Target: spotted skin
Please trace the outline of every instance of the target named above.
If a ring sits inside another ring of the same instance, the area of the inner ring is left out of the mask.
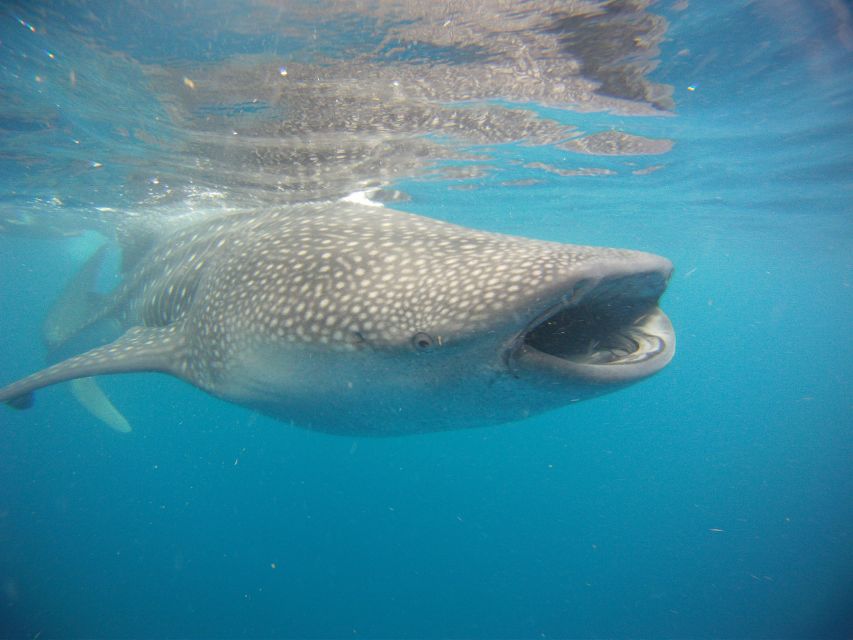
[[[233,213],[189,225],[159,242],[135,266],[95,319],[116,316],[129,331],[119,340],[70,359],[0,390],[0,401],[20,404],[34,389],[72,378],[108,373],[154,370],[173,374],[213,394],[301,425],[336,433],[385,435],[474,426],[509,421],[602,392],[589,380],[573,383],[511,370],[507,350],[530,321],[586,284],[607,277],[647,272],[666,278],[671,267],[665,259],[641,252],[560,244],[479,231],[389,209],[348,202],[291,206],[274,211]]]

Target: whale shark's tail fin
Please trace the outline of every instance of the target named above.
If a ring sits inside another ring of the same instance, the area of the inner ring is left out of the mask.
[[[55,351],[76,335],[97,320],[103,312],[105,305],[103,297],[95,292],[96,281],[106,255],[107,245],[101,245],[70,280],[59,297],[50,308],[42,327],[42,333],[49,351]]]
[[[44,322],[42,331],[44,340],[48,348],[50,360],[56,360],[56,354],[65,344],[101,318],[108,309],[105,296],[95,293],[96,282],[106,254],[107,246],[102,244],[71,279],[56,302],[52,305]],[[78,402],[94,416],[114,430],[125,433],[131,431],[131,426],[93,379],[89,378],[74,379],[71,384],[72,393]],[[9,404],[18,408],[26,408],[31,402],[25,396]]]

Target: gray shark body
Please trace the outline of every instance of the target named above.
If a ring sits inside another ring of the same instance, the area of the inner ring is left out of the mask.
[[[0,401],[27,407],[36,388],[75,378],[134,371],[158,371],[175,375],[219,397],[310,428],[341,434],[394,435],[508,422],[618,388],[660,370],[673,357],[675,341],[671,324],[657,305],[672,270],[668,260],[648,253],[560,244],[479,231],[381,207],[341,202],[292,206],[276,211],[228,214],[188,225],[154,243],[126,272],[120,288],[72,331],[106,318],[118,319],[127,332],[115,341],[73,357],[0,389]]]

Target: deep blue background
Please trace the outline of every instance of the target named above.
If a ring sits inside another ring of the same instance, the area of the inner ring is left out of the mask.
[[[340,438],[307,432],[223,403],[170,378],[151,374],[104,379],[102,385],[135,426],[127,437],[95,424],[62,387],[44,390],[31,412],[0,412],[0,636],[385,637],[848,637],[853,629],[853,500],[851,415],[851,174],[851,51],[832,4],[738,3],[676,11],[672,2],[657,7],[672,23],[655,79],[675,85],[677,116],[632,120],[604,114],[550,114],[590,131],[617,127],[677,141],[672,153],[654,158],[580,158],[560,150],[507,150],[561,166],[614,167],[617,176],[559,178],[526,188],[501,188],[500,181],[528,177],[524,170],[509,164],[474,191],[448,190],[446,184],[414,182],[401,185],[414,196],[407,209],[465,224],[549,239],[645,249],[669,256],[678,268],[663,304],[678,330],[678,355],[664,373],[619,393],[504,427],[381,440]],[[91,239],[52,240],[0,237],[0,351],[3,383],[42,366],[39,324],[62,282],[91,248]],[[5,14],[6,43],[22,26]],[[631,175],[632,168],[665,165],[649,175]]]

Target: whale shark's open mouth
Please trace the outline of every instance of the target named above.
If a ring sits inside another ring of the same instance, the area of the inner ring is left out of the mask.
[[[666,287],[668,274],[654,271],[579,283],[570,297],[566,297],[538,316],[515,340],[510,355],[515,368],[541,371],[575,380],[600,384],[629,382],[653,374],[665,366],[675,354],[675,335],[670,321],[656,304]]]

